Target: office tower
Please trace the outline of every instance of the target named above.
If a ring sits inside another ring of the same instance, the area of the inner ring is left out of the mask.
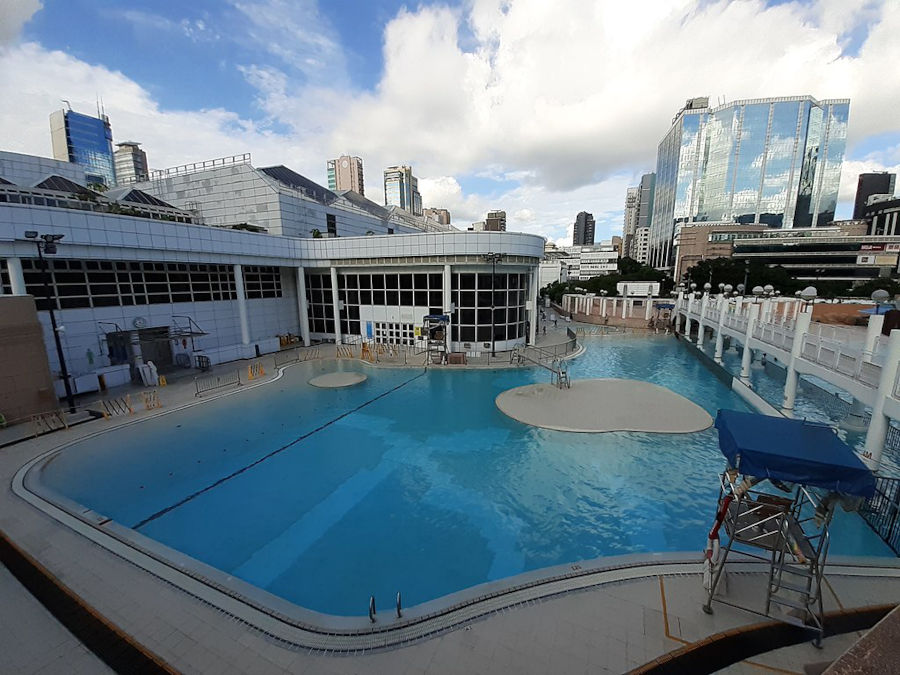
[[[54,159],[76,163],[84,167],[88,184],[99,184],[109,188],[116,184],[111,127],[107,116],[93,117],[69,110],[57,110],[50,115],[51,139]]]
[[[140,149],[139,143],[128,141],[115,144],[117,149],[114,153],[116,181],[119,185],[123,185],[146,180],[149,175],[148,163],[146,153]]]
[[[499,232],[506,231],[506,212],[501,210],[494,210],[487,213],[484,223],[484,231],[497,231]]]
[[[885,172],[880,172],[876,173],[868,173],[860,174],[858,180],[858,185],[854,204],[853,219],[856,220],[863,219],[865,216],[867,201],[869,197],[876,194],[889,195],[893,195],[895,187],[896,174]]]
[[[433,219],[443,225],[450,225],[451,221],[451,216],[449,210],[442,208],[424,208],[424,215]]]
[[[626,193],[626,199],[624,213],[623,231],[624,247],[624,256],[634,258],[633,252],[635,232],[637,228],[640,200],[640,187],[628,187]]]
[[[637,228],[649,227],[651,223],[655,190],[656,173],[650,173],[642,175],[639,187],[640,194],[638,216]]]
[[[573,233],[573,246],[593,245],[595,234],[595,221],[592,214],[585,212],[579,212],[576,217]]]
[[[388,167],[384,172],[385,206],[393,205],[416,215],[422,215],[422,205],[421,196],[418,190],[418,180],[412,173],[411,167],[405,165]]]
[[[809,95],[737,101],[710,108],[706,97],[690,99],[676,115],[671,127],[659,145],[651,227],[650,264],[661,269],[672,269],[678,232],[682,223],[711,222],[766,225],[773,228],[794,228],[824,226],[834,218],[849,115],[849,99],[818,100]]]
[[[363,166],[361,158],[353,156],[344,155],[336,159],[328,160],[327,164],[328,186],[330,190],[337,191],[352,190],[364,197],[364,187]]]

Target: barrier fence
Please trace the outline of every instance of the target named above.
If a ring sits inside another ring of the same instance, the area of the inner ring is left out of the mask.
[[[230,373],[194,378],[196,390],[195,397],[199,396],[203,393],[228,386],[241,386],[240,375],[240,371],[235,370]]]

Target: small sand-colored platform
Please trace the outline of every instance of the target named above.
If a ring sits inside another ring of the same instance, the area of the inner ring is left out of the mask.
[[[308,383],[313,386],[321,388],[342,388],[356,385],[366,380],[367,376],[365,374],[354,372],[335,372],[321,375],[310,379]]]
[[[663,387],[643,381],[610,378],[573,381],[570,389],[560,389],[550,384],[535,384],[510,389],[497,396],[496,405],[506,415],[526,424],[553,430],[592,433],[616,431],[654,432],[663,433],[686,433],[704,430],[713,424],[712,418],[705,410],[688,399]]]

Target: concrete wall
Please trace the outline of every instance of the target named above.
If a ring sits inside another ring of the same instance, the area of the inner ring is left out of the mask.
[[[0,386],[0,412],[8,422],[41,412],[58,409],[48,362],[47,351],[42,336],[42,327],[38,320],[34,299],[30,296],[0,296]]]

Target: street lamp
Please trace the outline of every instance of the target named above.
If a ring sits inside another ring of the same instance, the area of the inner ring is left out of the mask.
[[[743,289],[748,288],[748,281],[750,265],[750,259],[745,259],[745,273],[743,283],[742,285]]]
[[[60,374],[63,381],[70,413],[74,414],[76,411],[75,404],[59,333],[61,329],[57,325],[53,305],[55,298],[51,297],[49,278],[48,264],[43,254],[51,255],[57,253],[57,243],[65,236],[61,234],[45,234],[41,235],[36,231],[26,231],[24,234],[27,239],[33,240],[37,248],[44,289],[44,295],[46,300],[60,366]]]
[[[817,295],[817,290],[814,286],[809,286],[799,292],[800,296],[805,302],[805,309],[809,308],[810,304],[814,301]]]
[[[886,303],[890,296],[889,292],[883,289],[877,289],[871,294],[871,298],[876,305],[876,315],[881,313],[880,309],[882,305]]]
[[[495,267],[497,263],[501,261],[503,257],[502,253],[489,252],[484,255],[484,260],[491,263],[492,267],[492,273],[491,277],[492,281],[491,306],[491,356],[495,357],[495,285]]]
[[[754,302],[758,302],[765,292],[765,290],[762,286],[758,285],[753,288],[751,292],[756,297]]]

